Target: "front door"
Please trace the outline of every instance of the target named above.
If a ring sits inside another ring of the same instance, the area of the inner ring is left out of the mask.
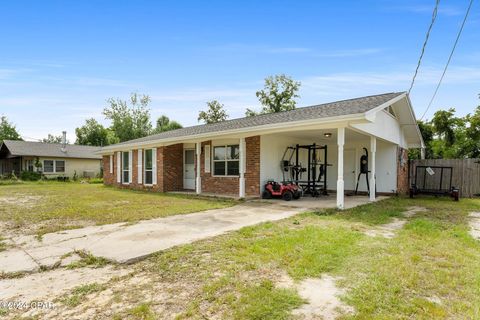
[[[350,190],[350,191],[355,189],[356,178],[355,173],[356,173],[355,169],[355,165],[357,160],[355,158],[355,150],[353,149],[345,149],[344,152],[344,189],[346,190]]]
[[[184,149],[184,166],[183,164],[184,172],[184,189],[189,189],[191,190],[195,189],[195,150],[193,149]]]

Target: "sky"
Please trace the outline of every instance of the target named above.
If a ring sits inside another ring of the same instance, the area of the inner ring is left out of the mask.
[[[260,108],[255,92],[263,87],[265,77],[284,73],[301,82],[299,107],[368,95],[408,90],[431,17],[435,0],[373,1],[180,1],[52,1],[16,1],[0,2],[0,113],[14,123],[25,140],[40,139],[50,134],[59,135],[66,129],[69,141],[75,142],[75,129],[92,117],[105,125],[110,125],[101,113],[109,97],[127,99],[133,91],[151,96],[151,112],[153,120],[164,114],[186,126],[196,125],[198,113],[208,101],[216,99],[224,104],[231,118],[243,117],[246,108]],[[471,113],[480,102],[480,1],[475,1],[463,33],[441,88],[426,118],[430,118],[436,110],[455,107],[459,115]],[[418,118],[424,113],[446,62],[468,5],[468,0],[442,0],[411,98]]]

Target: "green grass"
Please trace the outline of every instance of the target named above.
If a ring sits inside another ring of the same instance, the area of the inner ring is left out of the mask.
[[[27,226],[32,233],[41,235],[45,233],[74,228],[87,224],[106,224],[120,222],[136,222],[143,219],[149,219],[231,206],[235,201],[198,198],[198,197],[119,189],[98,184],[63,183],[39,181],[41,182],[27,182],[20,184],[0,186],[0,220],[8,222],[19,230]]]
[[[354,314],[342,315],[341,319],[480,319],[480,242],[473,239],[468,232],[468,212],[480,210],[480,199],[462,199],[459,203],[445,198],[393,198],[344,211],[329,210],[300,214],[288,219],[247,227],[235,232],[166,250],[136,264],[132,273],[127,280],[119,279],[117,283],[124,283],[128,289],[120,285],[118,290],[113,289],[112,303],[130,306],[116,312],[115,319],[154,319],[176,315],[178,319],[291,319],[292,310],[305,303],[294,288],[286,289],[276,284],[287,275],[297,282],[307,278],[317,278],[327,274],[340,277],[339,286],[344,287],[346,293],[340,299],[356,309]],[[395,217],[408,220],[392,239],[366,236],[363,232],[389,222]],[[406,219],[400,214],[410,206],[419,206],[429,209]],[[68,297],[75,304],[83,300],[85,288]],[[136,284],[127,281],[137,276],[149,280]],[[171,312],[163,314],[166,308]]]
[[[71,294],[61,300],[61,302],[65,305],[69,307],[75,307],[84,302],[86,296],[92,293],[98,292],[102,291],[106,289],[106,285],[101,285],[97,283],[92,283],[90,284],[83,285],[75,288],[71,291]]]
[[[226,317],[238,319],[289,319],[291,310],[301,304],[301,299],[296,292],[278,288],[273,285],[280,269],[288,273],[293,279],[300,280],[310,277],[320,277],[326,273],[342,277],[341,285],[347,287],[347,295],[343,299],[355,308],[356,314],[344,318],[361,319],[437,319],[454,318],[471,319],[480,318],[480,244],[468,235],[467,218],[468,212],[480,209],[480,200],[463,199],[458,203],[442,198],[422,198],[416,199],[395,198],[344,211],[331,211],[302,214],[283,221],[244,228],[232,234],[166,251],[149,260],[147,264],[151,271],[168,280],[187,279],[200,285],[181,318],[201,318],[198,314],[208,312]],[[372,238],[365,235],[360,231],[391,221],[393,217],[400,217],[402,212],[412,205],[426,207],[429,211],[416,213],[405,226],[394,239]]]
[[[112,262],[102,257],[97,257],[89,253],[82,251],[76,251],[75,253],[79,255],[81,258],[80,260],[73,262],[66,266],[67,269],[73,269],[80,268],[84,267],[99,268],[103,267],[108,264]]]

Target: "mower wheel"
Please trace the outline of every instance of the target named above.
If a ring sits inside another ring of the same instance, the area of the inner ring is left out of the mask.
[[[285,191],[282,196],[283,200],[287,201],[291,201],[293,197],[293,193],[290,191]]]
[[[272,195],[269,191],[265,190],[264,192],[263,190],[262,197],[264,199],[271,199],[272,197]]]
[[[301,192],[297,191],[295,193],[294,191],[293,198],[294,200],[298,200],[301,196]]]

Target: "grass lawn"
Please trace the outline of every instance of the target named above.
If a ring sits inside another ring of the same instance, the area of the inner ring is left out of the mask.
[[[412,200],[395,198],[340,212],[332,210],[302,214],[282,221],[244,228],[237,232],[165,251],[135,265],[135,270],[131,276],[110,282],[108,286],[112,294],[110,304],[101,306],[97,311],[119,305],[132,307],[117,310],[113,316],[117,319],[153,319],[160,318],[195,319],[218,318],[247,319],[290,319],[292,311],[304,302],[295,290],[280,287],[276,284],[286,275],[296,281],[325,274],[342,277],[339,285],[347,289],[342,301],[355,308],[355,314],[343,315],[344,319],[480,319],[480,244],[469,236],[466,218],[469,211],[480,210],[480,200],[462,199],[458,204],[448,199],[421,198]],[[425,207],[429,210],[411,217],[393,239],[366,236],[363,231],[388,222],[412,205]],[[96,300],[94,293],[88,301]]]
[[[132,273],[103,284],[84,285],[57,299],[60,314],[65,317],[83,314],[87,310],[94,313],[98,319],[226,319],[291,319],[293,310],[305,302],[295,288],[278,285],[286,278],[298,282],[308,278],[319,278],[327,274],[341,279],[337,284],[346,290],[341,300],[355,309],[355,314],[344,314],[340,319],[480,319],[480,243],[468,234],[467,216],[469,211],[480,211],[480,199],[462,199],[457,203],[449,199],[421,198],[415,199],[393,198],[344,211],[329,210],[301,214],[285,220],[244,228],[236,232],[164,251],[131,266]],[[428,209],[406,219],[406,224],[391,239],[367,236],[364,232],[399,217],[410,206],[420,206]]]
[[[3,222],[3,229],[38,234],[80,227],[90,224],[106,224],[120,222],[135,222],[139,220],[163,217],[231,206],[236,202],[225,200],[212,200],[186,196],[127,190],[123,190],[98,184],[63,183],[59,182],[32,182],[9,185],[0,185],[0,222]]]

